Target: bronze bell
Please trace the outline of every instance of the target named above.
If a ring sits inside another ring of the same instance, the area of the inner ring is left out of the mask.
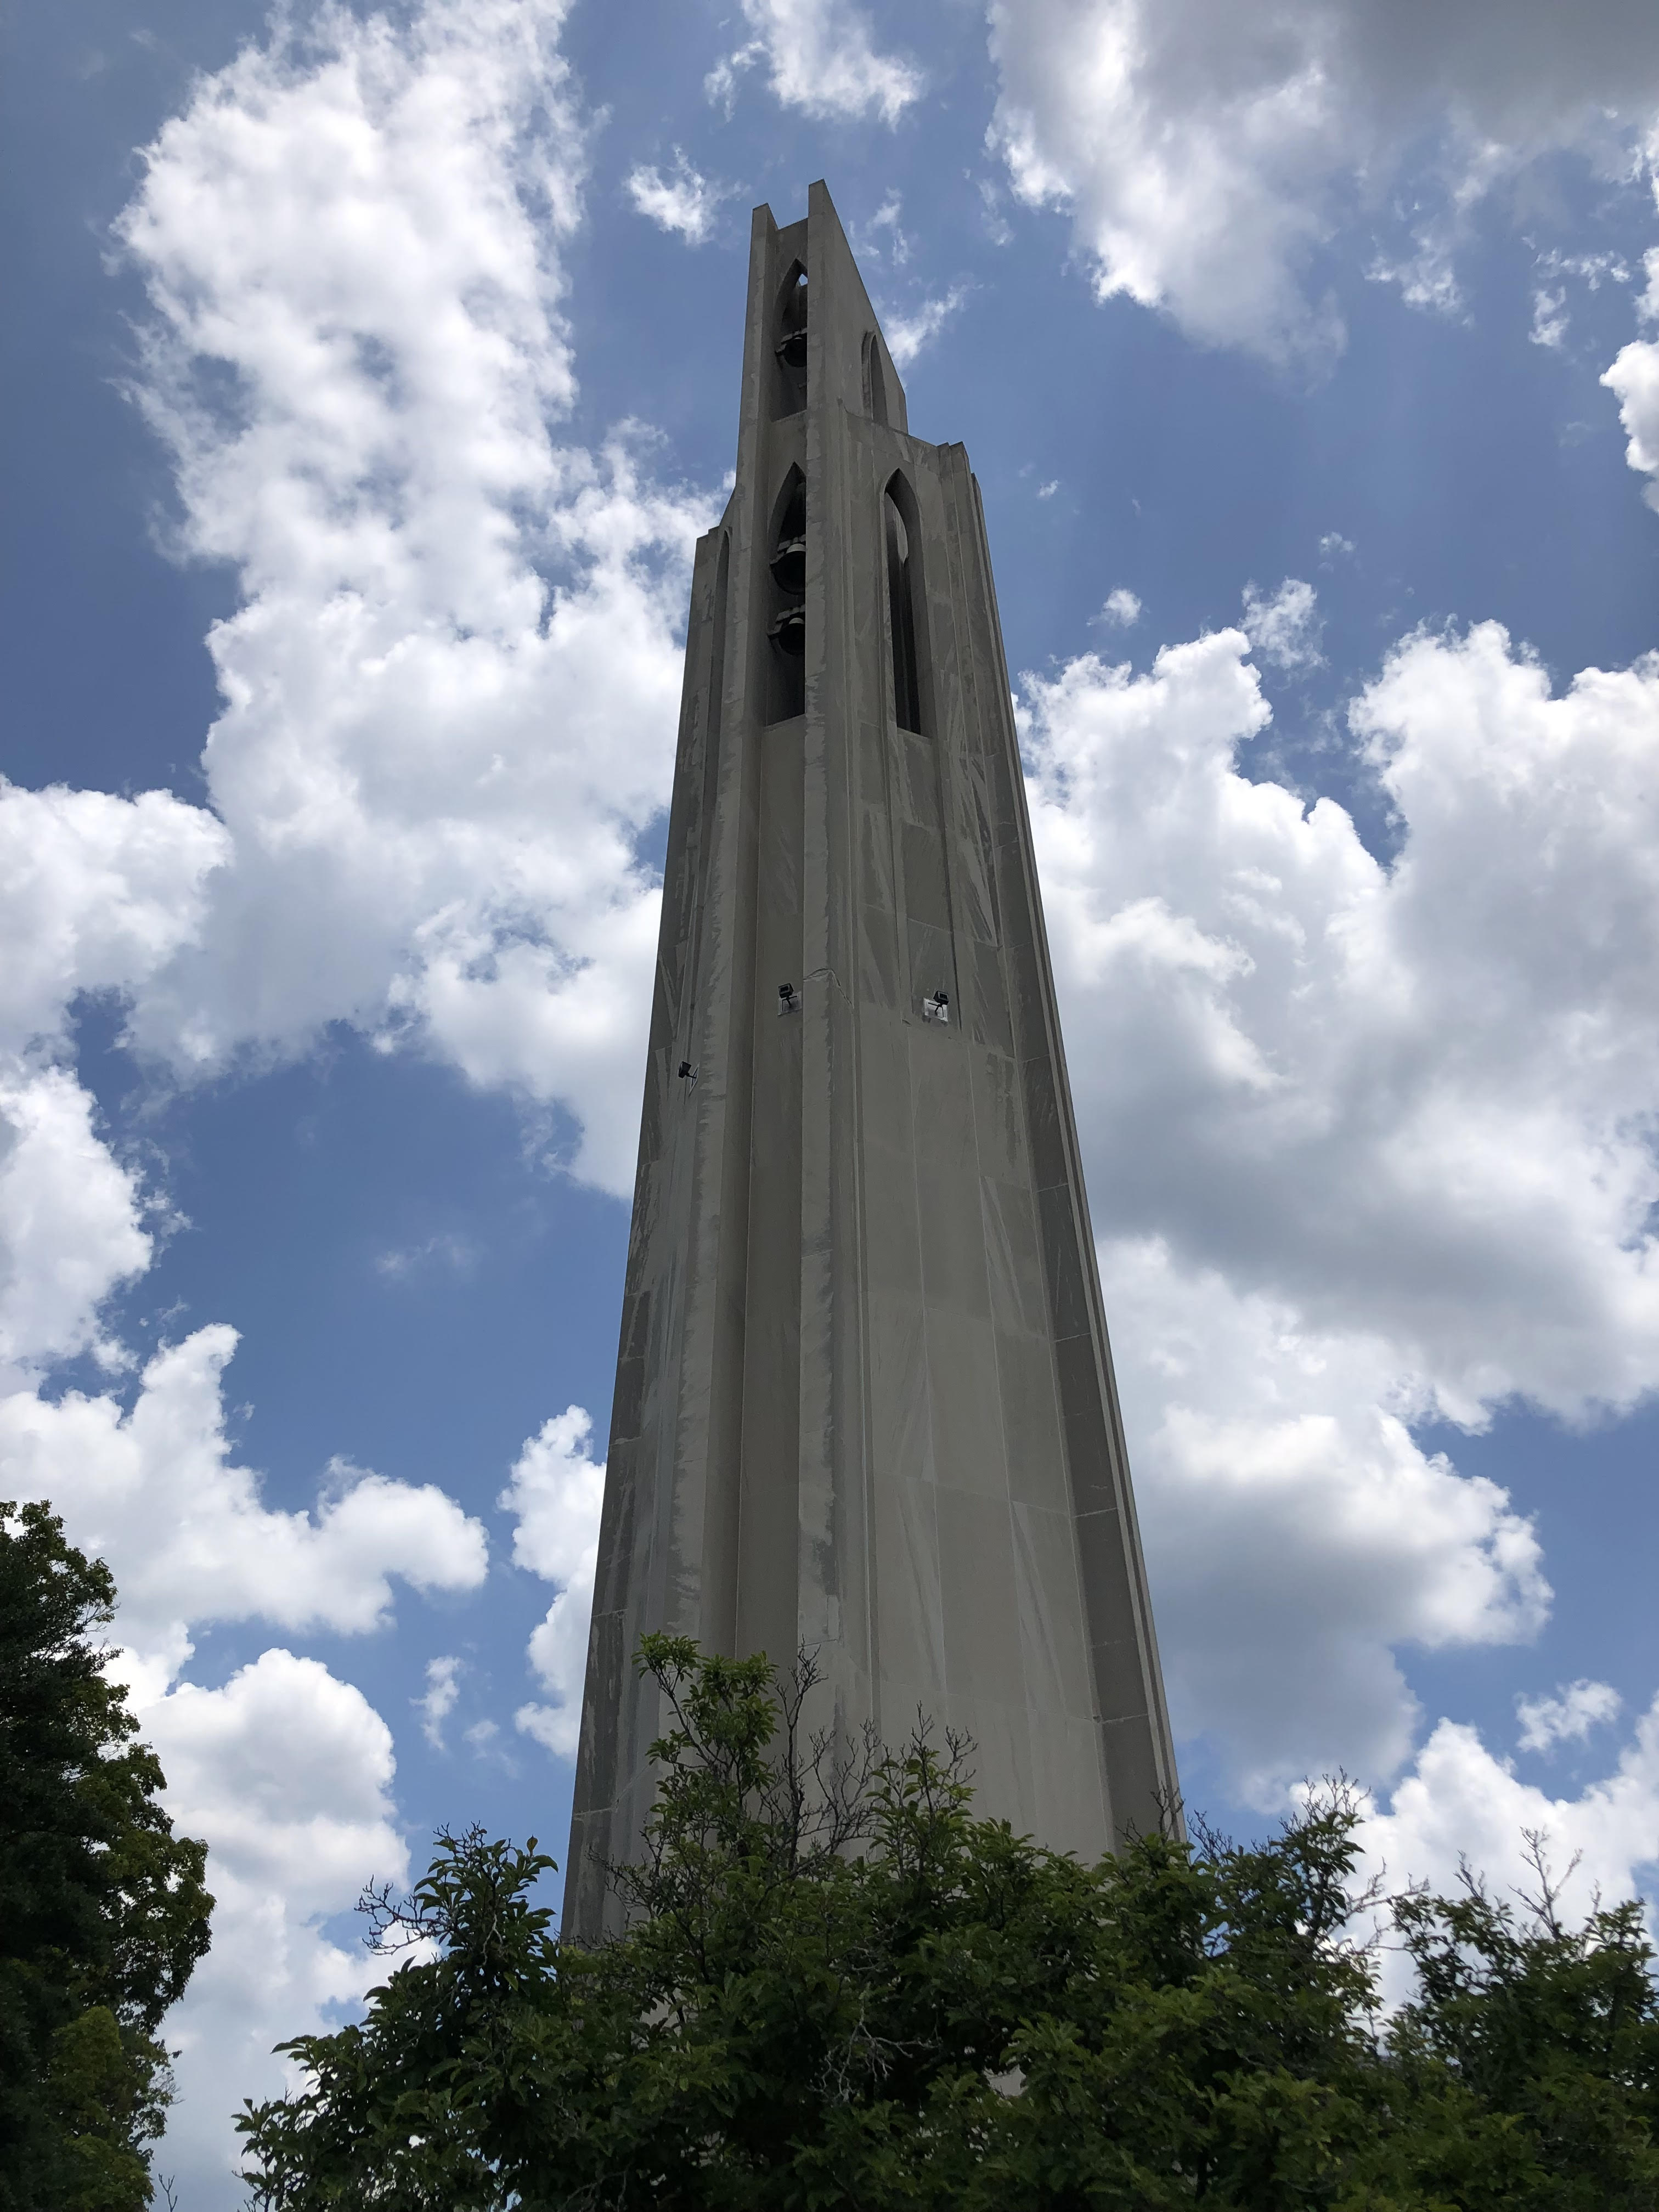
[[[805,648],[805,609],[804,605],[794,605],[781,610],[769,626],[769,634],[784,652],[792,655],[802,655]]]
[[[770,558],[771,574],[781,589],[792,595],[802,593],[805,588],[805,540],[804,536],[785,536],[780,539]]]

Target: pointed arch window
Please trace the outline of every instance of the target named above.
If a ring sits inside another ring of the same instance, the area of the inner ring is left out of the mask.
[[[890,621],[889,629],[894,714],[899,727],[919,734],[923,731],[924,673],[918,607],[921,580],[916,508],[910,488],[902,475],[895,474],[882,498]]]
[[[806,404],[808,306],[808,283],[805,266],[798,260],[793,264],[781,287],[775,311],[773,350],[775,365],[773,415],[775,420],[799,411]]]
[[[766,719],[769,724],[791,719],[805,712],[805,581],[806,562],[806,483],[799,466],[791,466],[775,504],[767,552],[770,578]]]
[[[889,422],[884,374],[882,362],[880,342],[872,331],[864,339],[864,392],[866,413],[878,423],[885,426]]]

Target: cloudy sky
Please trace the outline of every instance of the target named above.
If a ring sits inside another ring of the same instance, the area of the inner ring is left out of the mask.
[[[1659,1114],[1659,49],[1644,0],[993,0],[864,9],[841,0],[417,0],[384,14],[309,0],[83,0],[11,12],[6,88],[6,691],[0,815],[0,1496],[46,1495],[118,1576],[125,1665],[183,1826],[210,1840],[216,1942],[173,2028],[183,2100],[161,2160],[192,2212],[233,2204],[228,2112],[281,2079],[270,2045],[343,2013],[371,1977],[349,1910],[362,1882],[419,1864],[434,1825],[474,1819],[562,1847],[621,1278],[691,540],[722,505],[733,444],[749,207],[793,220],[823,174],[855,243],[925,437],[965,440],[984,488],[1112,1327],[1188,1797],[1237,1829],[1270,1820],[1303,1776],[1343,1765],[1374,1789],[1373,1846],[1393,1875],[1447,1876],[1460,1849],[1504,1876],[1529,1825],[1612,1892],[1652,1882],[1659,1846],[1657,1117]]]

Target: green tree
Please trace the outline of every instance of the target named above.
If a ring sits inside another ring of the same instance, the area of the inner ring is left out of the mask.
[[[46,1505],[0,1504],[0,2212],[125,2212],[150,2202],[149,2148],[160,2131],[172,2084],[158,2026],[208,1945],[211,1899],[204,1888],[204,1845],[177,1836],[157,1800],[165,1778],[106,1669],[112,1654],[95,1634],[112,1621],[116,1591],[107,1567],[71,1547]]]
[[[1552,2212],[1642,2212],[1659,2203],[1659,2012],[1642,1908],[1635,1900],[1595,1909],[1577,1927],[1565,1922],[1540,1834],[1526,1836],[1535,1887],[1514,1902],[1496,1899],[1465,1869],[1462,1894],[1448,1899],[1417,1891],[1392,1901],[1395,1922],[1415,1967],[1420,1996],[1394,2024],[1393,2053],[1423,2092],[1418,2111],[1419,2169],[1459,2204],[1473,2208],[1549,2207]]]
[[[366,2205],[398,2212],[541,2212],[575,2207],[959,2212],[1151,2212],[1195,2204],[1267,2212],[1485,2212],[1488,2207],[1658,2206],[1645,2066],[1656,2002],[1634,1908],[1556,1933],[1470,1900],[1403,1899],[1400,1926],[1423,1975],[1421,2000],[1392,2027],[1381,2022],[1373,1953],[1358,1932],[1379,1900],[1355,1887],[1359,1803],[1337,1785],[1264,1846],[1150,1836],[1091,1868],[972,1817],[963,1744],[920,1734],[898,1753],[805,1733],[810,1665],[780,1682],[764,1662],[707,1659],[684,1641],[647,1638],[641,1655],[666,1693],[674,1725],[655,1748],[662,1780],[642,1862],[613,1875],[631,1914],[629,1933],[592,1953],[559,1945],[536,1886],[552,1862],[473,1832],[449,1837],[409,1901],[366,1900],[380,1942],[419,1945],[369,1999],[362,2024],[288,2045],[306,2072],[297,2092],[244,2112],[247,2180],[267,2212]],[[1624,2195],[1585,2194],[1613,2175]]]

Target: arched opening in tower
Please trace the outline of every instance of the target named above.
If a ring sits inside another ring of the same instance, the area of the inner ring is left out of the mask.
[[[889,422],[884,376],[882,362],[880,342],[872,331],[866,335],[864,343],[864,380],[866,411],[877,423],[885,426]]]
[[[775,420],[800,411],[806,405],[808,296],[807,276],[804,266],[798,261],[793,264],[780,290],[775,317],[774,356],[776,364],[773,412]]]
[[[766,719],[769,724],[789,720],[805,712],[805,577],[806,565],[806,484],[800,468],[791,467],[775,504],[769,537],[770,612]]]
[[[921,671],[918,649],[918,623],[915,603],[918,579],[916,518],[913,496],[902,477],[896,474],[887,486],[883,502],[889,605],[893,706],[898,727],[917,733],[923,732]]]

